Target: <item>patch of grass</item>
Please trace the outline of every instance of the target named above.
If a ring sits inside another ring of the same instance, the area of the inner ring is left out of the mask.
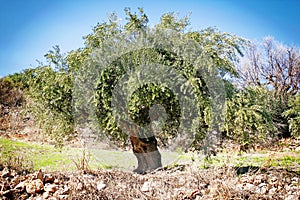
[[[220,153],[207,159],[206,160],[204,154],[190,153],[180,153],[161,150],[163,167],[169,165],[192,164],[200,168],[206,168],[226,166],[235,167],[255,166],[258,167],[281,167],[291,169],[291,168],[300,170],[300,152],[290,151],[292,152],[257,152],[254,154],[244,154],[240,156],[236,153]],[[65,147],[60,149],[50,145],[39,144],[13,140],[0,137],[0,164],[12,160],[18,160],[27,163],[32,163],[34,170],[42,169],[46,171],[69,171],[78,169],[78,167],[74,161],[78,161],[82,160],[83,152],[83,148],[71,148]],[[130,171],[137,167],[137,161],[132,152],[124,151],[116,151],[97,149],[87,149],[86,154],[84,154],[89,156],[88,169],[107,169],[118,168],[126,171]]]
[[[69,155],[73,152],[66,148],[64,149],[58,149],[53,146],[49,145],[44,145],[19,141],[12,140],[0,137],[0,154],[3,161],[22,156],[25,160],[32,162],[34,170],[43,169],[52,170],[50,171],[56,170],[60,170],[62,165],[63,164],[67,164],[71,163],[70,157]]]
[[[285,156],[284,156],[280,158],[275,159],[274,163],[273,161],[274,166],[277,166],[288,167],[288,168],[292,166],[298,166],[299,168],[300,164],[300,158],[299,154],[298,156],[287,155]]]
[[[31,162],[33,165],[33,169],[36,170],[41,169],[47,171],[69,171],[76,170],[83,167],[78,164],[81,164],[83,153],[84,148],[71,148],[65,147],[61,148],[57,148],[53,145],[39,144],[13,140],[5,138],[0,137],[0,163],[3,163],[14,158],[22,157],[23,162]],[[101,168],[106,169],[118,168],[126,170],[132,170],[137,164],[136,158],[134,156],[131,152],[113,151],[104,150],[98,149],[87,149],[86,154],[89,158],[88,166],[84,166],[90,169],[97,169]]]

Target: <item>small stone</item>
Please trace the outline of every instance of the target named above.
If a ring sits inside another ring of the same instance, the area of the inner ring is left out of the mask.
[[[44,192],[43,195],[43,199],[48,199],[50,197],[50,193],[48,192]]]
[[[255,191],[261,194],[266,194],[268,190],[267,186],[269,186],[265,183],[262,183],[258,185],[258,189]]]
[[[44,177],[44,182],[47,183],[52,183],[54,181],[54,177],[50,174],[45,174]]]
[[[105,189],[106,187],[106,183],[105,185],[102,181],[97,184],[97,188],[99,191]]]
[[[53,182],[53,183],[58,184],[59,184],[59,180],[57,179],[56,178]]]
[[[266,187],[268,185],[266,183],[262,183],[257,186],[259,187]]]
[[[1,177],[4,178],[11,176],[10,175],[10,170],[6,167],[5,167],[2,172]]]
[[[297,195],[290,195],[285,199],[288,200],[297,200],[298,199]]]
[[[273,177],[269,180],[270,184],[275,185],[277,185],[278,182],[277,177],[273,176],[275,177]]]
[[[69,193],[69,188],[66,184],[60,194],[63,195],[65,195]]]
[[[61,200],[65,199],[68,199],[69,195],[59,195],[59,199],[63,199]]]
[[[44,181],[44,176],[42,170],[40,169],[36,175],[36,179],[40,179],[43,183]]]
[[[83,190],[83,185],[80,181],[77,185],[76,190],[80,191]]]
[[[243,175],[240,180],[240,182],[245,183],[249,182],[249,177],[247,175]]]
[[[26,180],[24,181],[23,181],[16,185],[14,189],[16,189],[19,190],[17,189],[24,190],[26,186],[28,183],[28,181]]]
[[[247,184],[246,182],[245,187],[246,190],[250,190],[250,191],[254,189],[255,187],[255,185],[248,183]]]
[[[50,198],[49,196],[47,200],[56,200],[60,199],[54,196],[51,196]]]
[[[243,184],[237,184],[236,186],[239,190],[243,190]]]
[[[258,184],[262,183],[263,177],[262,175],[257,175],[254,179],[254,183],[253,181],[254,185],[260,185]]]
[[[44,186],[44,191],[53,193],[57,191],[58,188],[57,185],[53,184],[49,184],[49,183]]]
[[[294,176],[291,180],[292,185],[296,185],[295,186],[299,185],[299,178],[295,177]]]
[[[150,183],[148,182],[144,182],[144,183],[141,189],[142,192],[149,192],[150,190]]]
[[[39,179],[37,179],[32,181],[26,185],[26,192],[30,194],[34,194],[40,192],[43,188],[44,187],[43,182]]]
[[[271,188],[269,191],[270,196],[271,195],[274,195],[276,193],[277,189],[275,188]]]
[[[14,177],[17,176],[18,172],[17,174],[16,170],[12,170],[10,174],[13,178]]]
[[[299,146],[295,148],[295,151],[300,151],[300,146]]]

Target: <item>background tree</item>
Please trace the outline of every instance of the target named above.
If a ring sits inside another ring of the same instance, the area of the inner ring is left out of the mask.
[[[247,50],[246,58],[241,66],[240,64],[238,68],[239,76],[239,83],[243,86],[248,86],[248,85],[265,87],[272,92],[273,100],[273,119],[282,135],[286,137],[290,136],[290,132],[288,130],[288,117],[281,114],[288,108],[288,100],[293,97],[299,92],[300,84],[300,51],[295,47],[291,47],[285,46],[275,41],[272,37],[267,37],[262,44],[258,44],[252,43]]]
[[[45,135],[48,135],[55,140],[57,145],[63,145],[63,140],[72,136],[74,132],[74,122],[72,106],[72,98],[73,80],[72,72],[68,67],[65,55],[61,54],[59,46],[55,46],[54,49],[49,51],[45,56],[48,62],[48,65],[44,65],[40,62],[41,66],[31,71],[31,73],[27,76],[29,87],[28,91],[31,101],[28,102],[28,109],[34,116],[38,126]]]
[[[256,86],[257,87],[251,86],[233,93],[235,94],[227,100],[226,105],[227,103],[226,121],[224,125],[224,130],[227,136],[240,144],[240,151],[245,151],[257,144],[262,144],[272,137],[276,131],[275,127],[272,120],[272,106],[273,99],[269,93],[271,93],[264,88]]]

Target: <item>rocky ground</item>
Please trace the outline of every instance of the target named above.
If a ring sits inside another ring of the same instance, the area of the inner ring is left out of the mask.
[[[300,175],[283,169],[259,169],[238,175],[237,172],[246,172],[240,169],[228,168],[201,169],[193,168],[193,166],[181,165],[172,168],[164,169],[144,175],[140,175],[129,172],[125,172],[113,170],[85,171],[70,172],[66,173],[58,172],[47,173],[40,171],[28,174],[20,172],[7,168],[0,168],[0,199],[49,199],[53,200],[64,199],[277,199],[296,200],[300,199]]]
[[[296,200],[300,199],[300,177],[299,170],[295,172],[284,169],[276,168],[259,169],[237,168],[220,167],[218,168],[200,169],[192,165],[178,165],[143,175],[115,170],[81,171],[69,172],[47,172],[39,171],[31,173],[11,167],[4,167],[0,162],[0,200],[19,199],[23,200],[28,199],[47,199],[51,200],[66,199],[158,199],[248,199],[277,199]],[[20,140],[33,141],[39,140],[31,129],[26,131],[28,127],[32,127],[31,121],[23,118],[17,110],[14,115],[10,114],[2,113],[4,117],[0,118],[0,134],[6,137]],[[296,151],[300,144],[300,140],[284,140],[283,143],[279,142],[272,146],[273,151],[284,150],[284,149]],[[225,144],[231,151],[235,147]]]

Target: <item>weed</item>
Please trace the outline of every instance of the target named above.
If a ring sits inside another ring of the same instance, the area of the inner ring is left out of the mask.
[[[5,157],[1,156],[0,162],[0,166],[17,171],[19,173],[29,173],[34,171],[33,163],[23,156],[19,156],[19,155],[17,156],[11,156]]]
[[[82,145],[83,147],[81,151],[81,155],[76,158],[77,159],[72,159],[72,160],[75,165],[77,169],[77,170],[88,171],[90,170],[90,166],[89,165],[91,157],[91,155],[89,151],[87,149],[86,143],[84,142],[82,142]]]

